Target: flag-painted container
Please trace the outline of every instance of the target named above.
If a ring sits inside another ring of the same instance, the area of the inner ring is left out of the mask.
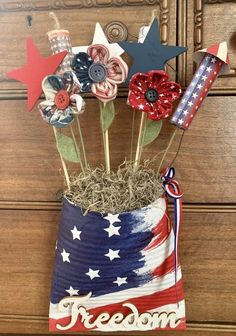
[[[177,232],[168,215],[168,202],[164,195],[145,208],[118,214],[102,214],[98,212],[89,212],[84,216],[84,210],[64,198],[55,257],[55,265],[52,282],[50,310],[50,331],[113,331],[185,329],[185,306],[181,270],[177,256]],[[180,215],[178,220],[182,220]]]

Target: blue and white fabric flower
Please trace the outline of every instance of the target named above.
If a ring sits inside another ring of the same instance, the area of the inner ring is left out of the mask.
[[[68,125],[73,122],[74,115],[83,113],[85,108],[85,103],[82,97],[77,93],[80,92],[81,86],[77,78],[73,72],[65,72],[62,76],[54,75],[50,75],[44,78],[42,84],[42,88],[45,95],[46,100],[42,102],[38,105],[39,109],[44,120],[48,123],[58,128],[62,128]]]

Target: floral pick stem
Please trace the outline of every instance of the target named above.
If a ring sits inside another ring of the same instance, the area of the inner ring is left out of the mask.
[[[70,191],[70,181],[68,171],[64,160],[61,154],[59,153],[61,152],[58,152],[61,160],[62,166],[64,173],[64,174],[66,181],[67,186]],[[57,131],[54,125],[53,128],[53,129],[56,141],[57,141],[57,138],[56,133]]]
[[[104,133],[105,146],[106,160],[106,169],[109,174],[110,172],[110,159],[109,144],[109,139],[108,128]]]
[[[115,113],[114,105],[113,101],[109,101],[111,102],[104,103],[100,102],[99,104],[100,108],[100,120],[103,138],[104,149],[105,163],[106,170],[109,174],[110,172],[110,161],[109,142],[109,128],[114,119]]]
[[[77,124],[80,138],[80,141],[82,149],[84,161],[85,167],[85,169],[88,169],[88,166],[86,153],[84,143],[82,132],[80,124],[79,117],[80,116],[76,115]]]
[[[71,125],[70,124],[70,129],[71,133],[74,143],[78,157],[80,157],[80,153],[77,143],[73,129]],[[83,173],[85,172],[84,169],[84,167],[81,159],[80,158],[80,163],[81,169]]]
[[[157,174],[159,175],[161,169],[164,161],[169,150],[172,144],[178,129],[176,128],[172,134],[171,138],[170,139],[169,143],[164,153],[158,168],[158,170]]]
[[[140,162],[142,150],[143,133],[145,130],[146,113],[144,112],[142,112],[141,117],[139,132],[137,145],[135,158],[134,165],[134,170],[135,172],[138,168]]]
[[[135,123],[136,111],[137,110],[133,109],[132,122],[131,138],[131,143],[130,147],[131,145],[130,156],[130,161],[132,161],[133,157],[133,153],[134,137],[134,127]]]
[[[103,140],[104,151],[105,163],[106,170],[109,174],[110,172],[110,163],[109,146],[109,135],[108,130],[106,130],[102,132]]]

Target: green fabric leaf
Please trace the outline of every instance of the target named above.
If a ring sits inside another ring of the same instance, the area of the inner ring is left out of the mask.
[[[106,104],[101,103],[100,106],[100,112],[101,110],[100,119],[101,127],[103,132],[105,132],[111,125],[113,121],[115,116],[115,111],[114,104],[111,100],[111,102],[107,102]]]
[[[73,139],[57,131],[56,133],[56,137],[57,147],[58,151],[65,160],[77,163],[80,163],[80,153],[77,152]]]
[[[163,120],[158,121],[152,120],[147,120],[146,125],[142,142],[142,146],[145,146],[149,144],[155,140],[158,136],[161,130],[163,122],[161,121]]]

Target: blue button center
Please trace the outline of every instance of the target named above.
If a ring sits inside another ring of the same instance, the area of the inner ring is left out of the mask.
[[[107,76],[107,71],[104,65],[100,63],[94,63],[89,67],[88,72],[89,78],[94,82],[96,83],[101,82],[105,80]]]
[[[145,98],[146,98],[148,102],[156,102],[158,99],[158,92],[154,89],[148,89],[145,93]]]

